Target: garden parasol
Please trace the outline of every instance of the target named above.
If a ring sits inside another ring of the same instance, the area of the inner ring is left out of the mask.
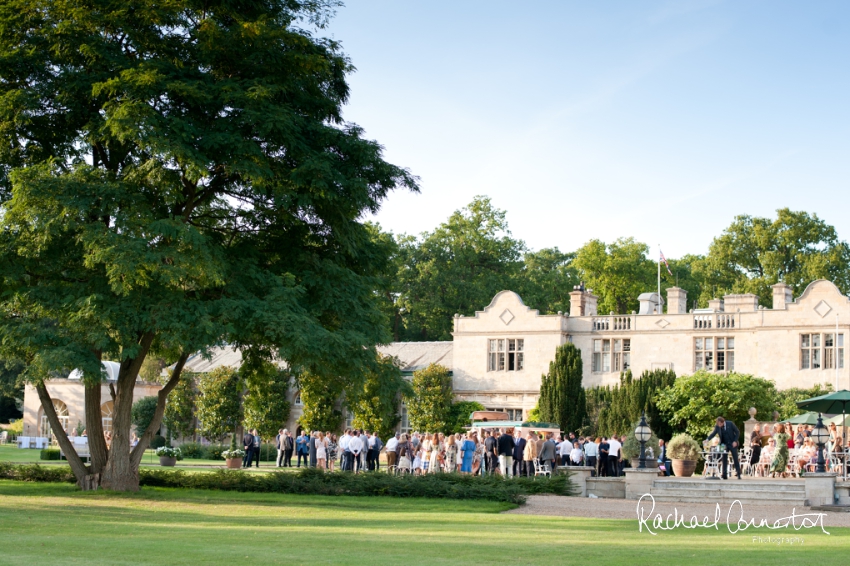
[[[807,412],[783,421],[784,422],[793,424],[812,425],[817,424],[818,414],[817,412]]]
[[[850,404],[850,391],[846,390],[841,390],[817,397],[800,401],[796,403],[799,408],[821,413],[834,414],[841,413],[844,418],[847,412],[847,405]],[[843,478],[846,482],[847,476],[846,428],[842,427],[843,444],[845,448],[845,460],[842,466],[843,470]]]

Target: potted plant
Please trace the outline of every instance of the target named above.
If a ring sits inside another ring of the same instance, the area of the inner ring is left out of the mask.
[[[181,449],[167,446],[156,448],[155,454],[160,458],[160,465],[171,467],[175,466],[177,461],[182,459],[182,454]]]
[[[697,462],[702,458],[701,449],[698,443],[689,435],[684,433],[674,436],[667,445],[667,455],[671,460],[674,474],[678,477],[688,477],[692,476],[696,468]]]
[[[234,434],[231,439],[231,445],[229,450],[222,451],[222,457],[224,457],[226,462],[226,467],[229,469],[240,469],[242,465],[242,461],[245,455],[245,451],[237,448],[236,441],[236,435]]]
[[[621,450],[623,458],[628,459],[632,468],[638,468],[640,464],[640,444],[635,435],[635,430],[640,422],[638,421],[632,425],[630,432]],[[656,451],[658,447],[659,440],[653,431],[650,438],[645,445],[645,464],[646,468],[658,468],[658,463],[656,456]]]

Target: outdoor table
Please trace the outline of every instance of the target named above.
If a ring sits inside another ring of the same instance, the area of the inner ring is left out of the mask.
[[[31,444],[31,437],[25,436],[18,436],[17,439],[18,448],[27,449],[29,449]]]

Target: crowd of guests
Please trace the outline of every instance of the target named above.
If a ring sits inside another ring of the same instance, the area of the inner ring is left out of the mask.
[[[432,433],[397,433],[384,444],[377,434],[366,430],[348,429],[339,438],[335,433],[318,431],[295,434],[286,429],[281,429],[275,439],[277,451],[276,467],[317,467],[333,471],[337,469],[354,472],[380,470],[382,450],[385,454],[387,466],[392,470],[418,475],[439,472],[456,472],[464,474],[500,474],[504,476],[533,476],[542,467],[549,472],[559,466],[592,466],[596,476],[620,476],[627,464],[620,455],[625,437],[579,437],[570,432],[564,439],[559,434],[527,432],[524,436],[518,429],[508,428],[454,434]],[[259,466],[261,439],[255,428],[243,436],[244,457],[242,467]]]
[[[763,431],[760,424],[756,424],[750,435],[749,444],[750,451],[749,463],[754,475],[776,477],[784,477],[804,471],[814,471],[817,464],[817,446],[812,438],[813,426],[800,424],[795,427],[790,423],[775,423],[771,427],[765,426]],[[833,422],[828,428],[831,437],[823,449],[828,471],[840,472],[843,461],[847,453],[842,436]]]

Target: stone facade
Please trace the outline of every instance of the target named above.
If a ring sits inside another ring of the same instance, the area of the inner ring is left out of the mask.
[[[571,292],[571,314],[542,315],[525,305],[517,294],[508,290],[497,294],[486,308],[470,317],[455,317],[453,337],[453,375],[457,398],[482,402],[486,407],[521,409],[524,417],[536,405],[542,373],[546,372],[558,346],[570,341],[582,351],[585,387],[617,384],[621,370],[630,368],[637,377],[645,370],[668,368],[683,376],[701,368],[720,373],[731,371],[749,373],[774,380],[778,388],[807,387],[826,382],[844,388],[850,387],[845,350],[850,324],[850,301],[831,282],[821,280],[811,283],[795,301],[788,286],[781,283],[773,287],[773,308],[759,308],[756,295],[730,295],[711,301],[710,308],[686,312],[686,291],[675,287],[667,290],[667,312],[657,315],[652,307],[640,310],[649,314],[597,315],[596,297],[584,289]],[[510,367],[508,341],[522,340],[522,365]],[[491,346],[495,344],[496,366],[491,368]],[[659,303],[655,292],[644,301]]]

